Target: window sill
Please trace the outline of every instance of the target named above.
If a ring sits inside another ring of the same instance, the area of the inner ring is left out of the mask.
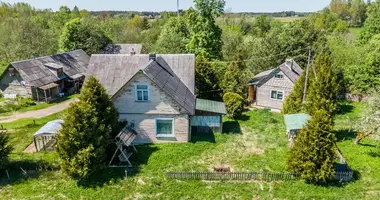
[[[156,137],[159,138],[173,138],[174,136],[174,134],[157,134]]]
[[[156,136],[157,140],[168,141],[177,141],[177,139],[173,136],[175,135],[158,135]]]
[[[149,101],[134,101],[137,103],[150,103],[152,101],[147,100]]]

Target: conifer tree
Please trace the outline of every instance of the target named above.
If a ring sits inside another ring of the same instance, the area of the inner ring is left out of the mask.
[[[310,183],[325,183],[332,179],[335,173],[334,163],[335,161],[335,141],[336,139],[334,134],[330,133],[333,127],[333,120],[325,110],[319,110],[314,113],[313,118],[308,122],[305,128],[301,130],[297,136],[289,157],[287,164],[288,169],[296,173],[300,173],[302,178],[303,179]]]
[[[333,70],[330,58],[326,52],[317,56],[315,66],[317,70],[317,76],[312,82],[308,89],[306,101],[306,111],[312,116],[319,110],[325,110],[328,115],[332,117],[335,113],[337,108],[337,99],[339,88],[339,82],[338,78],[337,73]]]
[[[292,114],[301,113],[303,109],[303,105],[302,104],[304,90],[305,80],[305,76],[306,78],[305,71],[299,78],[296,82],[291,93],[287,96],[283,105],[282,112],[284,114]]]
[[[8,144],[9,140],[9,139],[8,135],[2,134],[0,134],[0,169],[2,169],[5,163],[8,159],[8,156],[11,151],[12,151],[12,147]]]
[[[82,89],[80,97],[80,101],[71,105],[65,118],[65,121],[58,135],[58,153],[61,159],[61,166],[62,170],[71,176],[78,179],[86,179],[92,174],[104,168],[105,167],[107,155],[106,150],[110,144],[117,129],[118,121],[118,114],[109,96],[103,86],[99,83],[97,79],[90,77]]]

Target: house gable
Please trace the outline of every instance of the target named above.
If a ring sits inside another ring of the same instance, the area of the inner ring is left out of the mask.
[[[113,101],[115,106],[120,114],[176,114],[188,114],[188,111],[180,105],[172,98],[161,89],[153,82],[142,72],[140,71],[126,84],[113,96]],[[149,101],[145,102],[140,102],[136,101],[136,84],[144,84],[148,85],[149,91]]]
[[[289,88],[291,89],[294,85],[294,84],[286,74],[278,68],[278,69],[275,70],[262,81],[261,82],[258,86],[259,87],[265,86],[269,86],[281,88]],[[283,76],[283,78],[276,78],[275,75],[278,74],[279,74]]]

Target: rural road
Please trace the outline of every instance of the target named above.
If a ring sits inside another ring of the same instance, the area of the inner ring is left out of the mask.
[[[41,118],[60,112],[68,108],[70,104],[76,101],[78,101],[79,100],[75,98],[70,100],[69,100],[50,107],[44,109],[32,111],[22,112],[24,113],[19,113],[15,112],[15,113],[9,116],[0,117],[0,123],[7,123],[15,121],[20,119],[27,118]]]

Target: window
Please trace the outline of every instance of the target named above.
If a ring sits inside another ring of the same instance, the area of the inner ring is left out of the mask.
[[[58,68],[57,71],[57,77],[61,77],[64,76],[63,68]]]
[[[160,137],[165,137],[172,136],[174,135],[173,126],[174,128],[173,124],[174,120],[172,119],[156,119],[156,135]]]
[[[282,100],[283,100],[283,92],[282,91],[278,91],[272,90],[271,93],[271,99]]]
[[[148,85],[138,85],[134,86],[136,87],[136,101],[139,101],[144,102],[149,101],[149,89]]]
[[[277,73],[275,76],[275,78],[279,79],[283,79],[283,74]]]

